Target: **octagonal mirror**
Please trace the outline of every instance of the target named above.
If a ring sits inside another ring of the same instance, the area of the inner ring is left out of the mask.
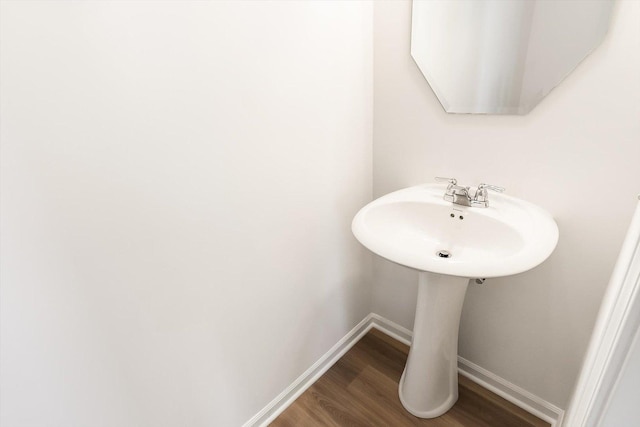
[[[526,114],[535,106],[577,66],[582,60],[600,44],[608,29],[613,0],[413,0],[412,16],[411,54],[445,110],[450,113],[506,114]]]

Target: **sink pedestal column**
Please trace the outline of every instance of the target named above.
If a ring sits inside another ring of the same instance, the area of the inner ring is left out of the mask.
[[[412,341],[406,366],[399,384],[399,397],[404,407],[415,416],[423,418],[433,418],[442,415],[454,405],[458,398],[458,383],[457,364],[458,336],[461,313],[469,279],[426,272],[420,272],[417,302]]]

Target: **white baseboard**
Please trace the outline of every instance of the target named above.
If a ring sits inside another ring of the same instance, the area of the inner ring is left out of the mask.
[[[411,345],[412,331],[375,313],[371,313],[370,315],[372,319],[372,326],[389,336],[409,346]]]
[[[369,314],[341,339],[326,353],[315,363],[301,375],[289,386],[258,413],[244,424],[243,427],[263,427],[267,426],[290,405],[334,364],[356,343],[372,328],[372,314]]]
[[[561,425],[564,414],[563,410],[539,397],[504,379],[469,361],[459,356],[458,357],[458,370],[460,374],[470,379],[485,388],[528,412],[545,421],[550,423],[552,427],[557,427]]]
[[[564,411],[556,406],[485,369],[463,358],[458,355],[458,371],[462,375],[519,407],[556,427],[561,426]],[[410,346],[412,332],[405,328],[379,315],[372,313],[373,327]]]
[[[315,363],[255,416],[245,423],[242,427],[265,427],[270,423],[290,405],[368,332],[371,328],[375,328],[397,340],[405,344],[410,345],[412,335],[411,331],[375,313],[370,313]],[[458,369],[459,373],[528,412],[549,423],[554,427],[561,427],[564,411],[554,405],[459,356],[458,361]]]

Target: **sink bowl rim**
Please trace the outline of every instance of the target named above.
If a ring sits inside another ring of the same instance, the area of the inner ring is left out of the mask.
[[[352,230],[356,238],[371,251],[395,263],[421,271],[472,278],[486,278],[507,276],[528,271],[545,261],[556,247],[559,235],[557,224],[547,211],[534,204],[510,195],[491,193],[489,207],[483,208],[455,205],[442,199],[446,186],[442,184],[422,184],[393,192],[376,199],[365,206],[357,213],[352,222]],[[523,247],[509,256],[490,260],[482,264],[457,257],[439,259],[433,254],[415,254],[395,248],[389,248],[389,244],[372,230],[367,228],[365,219],[378,207],[405,202],[426,203],[457,211],[464,215],[478,215],[498,221],[518,232],[524,241]]]

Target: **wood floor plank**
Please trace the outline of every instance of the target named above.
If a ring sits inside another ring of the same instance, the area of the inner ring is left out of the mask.
[[[408,355],[409,350],[409,346],[393,338],[381,331],[376,328],[372,328],[369,332],[369,334],[390,345],[400,351]]]
[[[398,395],[398,384],[406,361],[409,347],[373,328],[271,424],[275,427],[312,427],[316,426],[339,427],[381,426],[408,427],[420,426],[433,427],[550,427],[550,425],[464,377],[459,376],[459,399],[452,409],[442,416],[432,419],[422,419],[413,416],[402,407]]]

